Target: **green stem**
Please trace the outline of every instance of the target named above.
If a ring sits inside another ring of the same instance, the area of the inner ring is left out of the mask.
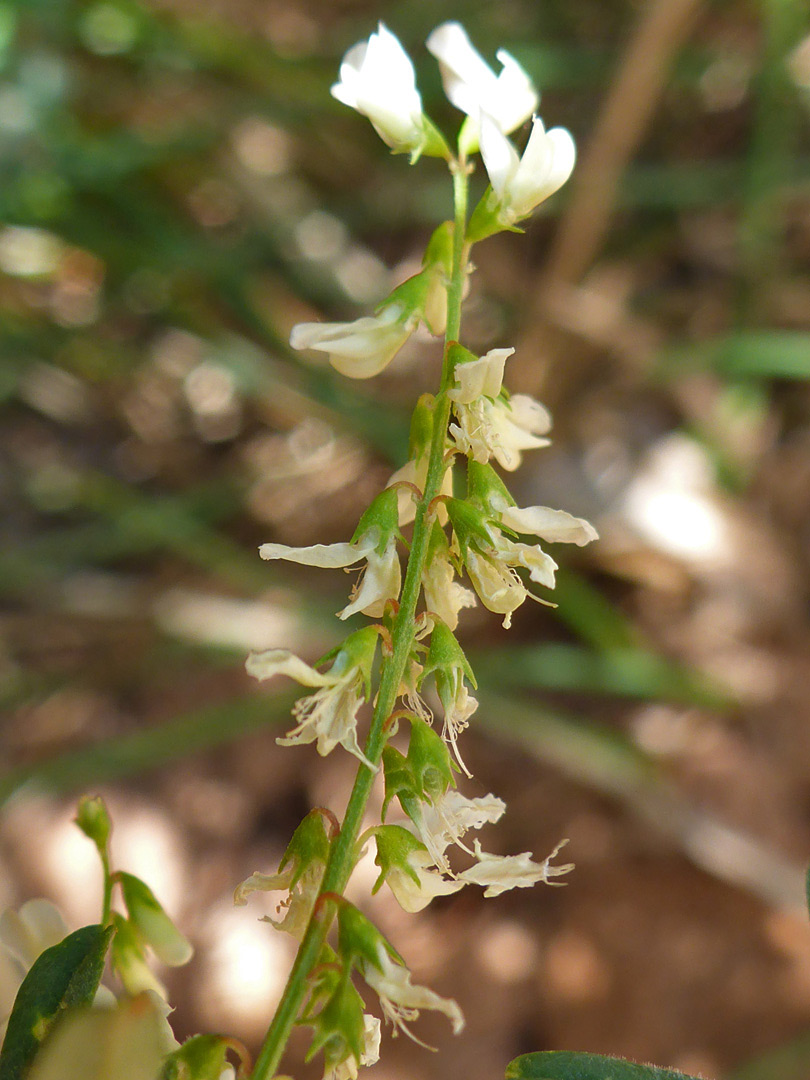
[[[440,491],[446,466],[444,454],[451,402],[444,391],[452,384],[452,372],[448,359],[448,344],[458,338],[462,295],[466,270],[464,244],[467,215],[468,173],[465,162],[453,165],[455,219],[452,272],[447,289],[447,321],[441,389],[437,402],[425,489],[417,507],[411,547],[397,614],[392,627],[392,653],[383,663],[377,700],[364,753],[368,759],[378,766],[388,735],[385,723],[393,710],[415,635],[415,617],[432,523],[427,507]],[[284,991],[253,1070],[252,1080],[268,1080],[275,1075],[291,1032],[306,997],[309,977],[320,955],[335,914],[336,904],[327,900],[317,905],[297,954]],[[342,894],[355,863],[357,837],[376,773],[360,764],[340,832],[333,842],[319,893]]]

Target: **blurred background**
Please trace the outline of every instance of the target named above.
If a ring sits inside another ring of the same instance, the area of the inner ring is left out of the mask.
[[[442,1053],[387,1040],[377,1077],[493,1079],[516,1053],[552,1047],[614,1053],[738,1080],[803,1080],[810,1072],[810,930],[802,903],[802,874],[810,849],[810,673],[807,612],[810,562],[810,10],[802,0],[529,0],[369,3],[358,0],[30,0],[0,3],[0,548],[0,698],[4,706],[0,905],[50,895],[73,924],[97,919],[101,894],[91,846],[70,823],[79,793],[102,792],[114,813],[116,864],[144,876],[198,946],[193,965],[170,978],[178,1031],[224,1030],[257,1047],[287,971],[290,943],[258,920],[265,897],[233,910],[232,887],[254,870],[273,871],[295,825],[313,804],[342,811],[353,766],[349,756],[275,747],[294,695],[289,683],[257,688],[242,671],[248,648],[288,646],[312,661],[341,639],[347,577],[258,561],[257,544],[343,541],[406,452],[408,415],[417,392],[435,388],[439,345],[417,335],[379,379],[352,384],[285,344],[295,321],[358,317],[416,268],[431,228],[450,213],[450,188],[441,163],[391,157],[368,123],[328,96],[342,53],[383,19],[414,56],[427,112],[450,133],[458,124],[422,42],[438,22],[459,18],[489,60],[506,47],[541,87],[544,122],[570,128],[581,152],[576,175],[520,236],[500,235],[478,246],[464,342],[476,351],[516,344],[507,384],[546,401],[555,416],[555,446],[529,456],[513,483],[518,502],[555,505],[593,520],[603,539],[584,551],[563,552],[556,611],[525,604],[508,635],[482,608],[466,614],[461,637],[481,680],[481,708],[464,742],[472,795],[495,791],[510,802],[506,819],[483,838],[489,850],[546,855],[563,835],[577,868],[566,889],[537,889],[486,901],[468,890],[406,917],[383,890],[369,908],[423,982],[460,1000],[469,1024],[460,1039],[427,1016],[418,1031]],[[352,895],[366,897],[375,867],[359,867]]]

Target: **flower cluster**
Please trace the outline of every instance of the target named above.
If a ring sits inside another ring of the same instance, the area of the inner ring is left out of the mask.
[[[446,96],[466,117],[458,137],[458,158],[454,160],[446,141],[423,110],[413,64],[398,39],[382,23],[370,38],[348,50],[340,67],[340,81],[332,87],[332,95],[368,118],[384,142],[396,153],[409,153],[413,162],[423,155],[443,157],[455,168],[467,168],[469,155],[479,150],[490,184],[468,223],[467,241],[475,242],[502,230],[512,230],[564,184],[574,168],[575,148],[570,134],[560,127],[548,131],[534,114],[539,97],[527,73],[507,51],[499,50],[496,57],[502,69],[496,74],[473,46],[461,24],[448,22],[435,29],[427,38],[427,48],[438,61]],[[347,323],[306,323],[295,325],[289,341],[293,349],[322,351],[339,373],[362,380],[376,375],[386,367],[421,322],[434,333],[443,332],[443,319],[436,315],[436,294],[447,271],[446,250],[438,243],[429,244],[423,271],[396,288],[378,307],[376,313]],[[532,117],[532,129],[522,157],[507,137]]]
[[[565,840],[540,862],[529,853],[495,855],[467,835],[499,820],[507,807],[495,794],[470,798],[457,789],[456,773],[470,775],[461,753],[462,736],[478,707],[475,675],[456,637],[461,612],[477,603],[503,616],[505,627],[526,598],[548,603],[536,590],[554,589],[557,564],[541,544],[588,544],[597,534],[588,521],[544,506],[519,507],[493,466],[510,473],[519,467],[524,452],[548,446],[552,420],[544,406],[525,394],[510,395],[503,385],[505,363],[515,350],[497,347],[478,357],[451,338],[445,345],[441,392],[420,397],[412,417],[408,459],[363,515],[349,542],[298,547],[269,542],[260,547],[260,557],[324,568],[364,567],[339,618],[364,615],[378,621],[353,633],[313,666],[278,647],[249,656],[247,670],[262,681],[283,674],[314,690],[293,708],[296,725],[279,744],[313,743],[323,756],[339,745],[376,773],[381,763],[385,787],[381,821],[351,843],[343,833],[328,835],[322,811],[313,811],[297,830],[276,874],[255,873],[236,889],[237,904],[257,890],[282,893],[274,926],[301,939],[325,902],[338,904],[338,951],[324,944],[301,1019],[315,1032],[309,1056],[322,1049],[328,1080],[353,1080],[360,1065],[377,1060],[380,1024],[365,1012],[352,980],[358,975],[378,994],[383,1016],[405,1032],[422,1008],[441,1011],[458,1031],[463,1022],[458,1005],[417,984],[393,947],[358,910],[334,893],[335,865],[353,866],[370,843],[376,844],[377,891],[385,884],[406,912],[419,912],[433,901],[477,884],[486,898],[541,882],[554,885],[573,865],[552,865]],[[457,22],[438,27],[427,39],[450,102],[464,114],[455,156],[423,109],[412,64],[399,42],[384,26],[346,54],[333,95],[367,117],[392,151],[445,158],[457,181],[471,173],[470,155],[479,151],[490,182],[468,220],[464,211],[435,229],[419,272],[394,290],[371,315],[346,324],[305,323],[292,329],[292,347],[323,351],[338,371],[352,378],[370,378],[383,370],[419,324],[450,337],[450,295],[462,296],[472,243],[516,225],[565,182],[574,164],[574,141],[562,128],[547,132],[534,112],[539,98],[527,74],[507,51],[498,51],[499,72],[491,70]],[[400,564],[402,530],[414,524],[404,588]],[[531,129],[522,157],[508,137],[531,117]],[[388,741],[404,718],[411,724],[406,753]],[[364,705],[373,706],[370,734],[363,750],[358,732]],[[395,804],[402,815],[398,821],[385,820]],[[441,714],[441,730],[433,728],[435,710]]]

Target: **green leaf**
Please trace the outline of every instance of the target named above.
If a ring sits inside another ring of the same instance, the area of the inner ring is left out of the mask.
[[[618,1058],[582,1052],[550,1051],[523,1055],[511,1062],[506,1071],[506,1080],[696,1080],[683,1073],[646,1064],[638,1064]]]
[[[90,925],[75,931],[59,943],[45,950],[37,959],[26,976],[17,994],[0,1055],[0,1080],[22,1080],[58,1014],[63,1010],[91,1003],[98,988],[113,928],[99,925]]]

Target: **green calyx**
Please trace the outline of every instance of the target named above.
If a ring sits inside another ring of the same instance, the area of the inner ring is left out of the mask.
[[[326,866],[331,842],[327,834],[325,820],[321,811],[316,809],[309,812],[297,827],[279,864],[279,874],[289,865],[293,865],[293,871],[288,888],[292,891],[308,868],[314,865]]]
[[[455,785],[453,774],[455,768],[446,744],[439,734],[421,718],[415,716],[411,717],[411,731],[407,759],[419,797],[432,803],[438,798],[445,794],[448,788]]]
[[[396,537],[400,536],[398,525],[398,503],[397,492],[395,488],[385,488],[371,503],[363,514],[351,539],[351,543],[358,543],[373,530],[377,530],[378,538],[374,548],[381,556],[388,545],[392,536]]]
[[[334,989],[320,1012],[306,1021],[313,1029],[313,1039],[305,1059],[309,1061],[323,1048],[326,1068],[334,1068],[352,1056],[358,1063],[363,1052],[364,1023],[363,1018],[363,1001],[351,981],[349,964],[339,972],[328,971],[329,982],[334,981]]]
[[[371,676],[379,638],[379,628],[372,625],[353,632],[337,647],[319,661],[321,663],[335,656],[331,671],[337,677],[352,669],[356,669],[360,672],[364,685],[366,699],[371,695]]]
[[[489,516],[476,507],[466,501],[453,498],[444,499],[444,505],[452,525],[456,537],[463,553],[471,547],[480,550],[492,547],[493,543],[493,538],[487,523]]]
[[[407,829],[398,825],[384,825],[376,827],[375,836],[377,851],[375,862],[381,872],[372,889],[372,893],[378,892],[384,882],[392,871],[399,871],[410,877],[416,885],[420,885],[419,875],[409,861],[409,857],[416,851],[427,852],[427,848]]]
[[[467,498],[470,503],[494,516],[500,514],[506,507],[517,505],[503,481],[490,464],[482,464],[470,458],[467,463]]]
[[[367,963],[382,971],[379,958],[380,946],[394,958],[402,963],[401,958],[384,936],[355,906],[345,900],[340,905],[338,913],[338,953],[344,965],[355,965],[359,963]]]

